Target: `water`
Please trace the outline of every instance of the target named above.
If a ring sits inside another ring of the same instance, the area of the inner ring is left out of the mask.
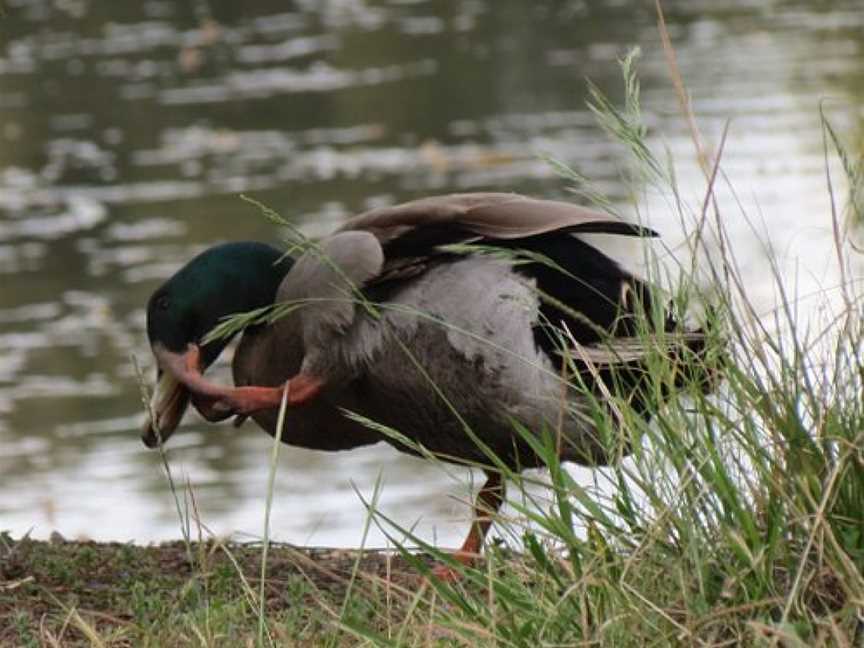
[[[685,200],[698,206],[704,187],[668,75],[650,2],[531,2],[511,0],[361,2],[348,0],[249,3],[158,0],[130,3],[77,0],[6,0],[0,22],[0,500],[0,528],[45,538],[54,528],[68,537],[145,541],[178,537],[178,517],[157,454],[144,449],[138,438],[141,406],[131,355],[153,372],[144,330],[144,303],[155,286],[192,255],[218,240],[278,238],[278,232],[237,196],[246,192],[318,235],[356,211],[427,194],[469,190],[513,190],[551,197],[566,196],[565,185],[536,154],[547,153],[579,169],[631,213],[634,209],[620,181],[625,152],[601,133],[585,106],[585,76],[616,98],[622,97],[616,58],[640,44],[644,110],[653,141],[677,157]],[[732,120],[723,160],[744,210],[773,247],[798,293],[836,285],[818,106],[822,98],[839,131],[853,143],[864,131],[864,9],[859,0],[679,1],[665,3],[670,32],[706,138],[716,148],[726,119]],[[426,539],[454,545],[467,528],[468,474],[455,468],[459,481],[418,460],[378,446],[334,455],[283,447],[272,527],[277,539],[301,543],[352,545],[360,542],[365,514],[358,492],[369,499],[382,476],[382,510]],[[213,533],[260,536],[270,439],[253,427],[209,426],[192,417],[169,445],[174,479],[191,482],[202,521]],[[727,226],[753,298],[769,310],[773,296],[764,247],[727,190],[723,194]],[[640,213],[674,245],[685,235],[666,198],[649,190],[639,198]],[[383,545],[384,535],[373,528],[369,543]]]

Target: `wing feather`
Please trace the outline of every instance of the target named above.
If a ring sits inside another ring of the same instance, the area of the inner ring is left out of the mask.
[[[385,245],[416,230],[429,228],[438,231],[445,227],[483,237],[502,239],[519,239],[559,230],[581,233],[605,233],[635,236],[658,236],[653,230],[621,220],[611,215],[561,201],[535,199],[517,194],[501,193],[464,193],[425,198],[393,206],[375,209],[356,216],[345,223],[339,230],[361,230],[371,232]]]

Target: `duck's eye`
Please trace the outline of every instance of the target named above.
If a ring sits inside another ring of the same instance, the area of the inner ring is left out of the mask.
[[[162,295],[157,298],[156,303],[156,307],[160,310],[164,311],[168,310],[170,305],[170,301],[167,295]]]

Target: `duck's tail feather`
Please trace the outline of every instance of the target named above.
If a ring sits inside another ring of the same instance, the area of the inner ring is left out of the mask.
[[[725,363],[725,348],[717,329],[716,317],[709,315],[707,324],[697,329],[687,329],[669,314],[662,333],[624,338],[616,338],[589,346],[578,346],[570,351],[578,379],[602,401],[607,393],[625,398],[637,413],[649,420],[654,411],[676,391],[693,387],[703,394],[712,393],[720,383]]]

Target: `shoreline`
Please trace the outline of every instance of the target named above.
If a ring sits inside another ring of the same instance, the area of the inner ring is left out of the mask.
[[[223,613],[233,640],[249,640],[257,629],[257,594],[260,586],[261,544],[211,541],[185,543],[181,540],[143,546],[118,542],[15,539],[0,532],[0,646],[50,645],[52,636],[61,646],[95,645],[91,637],[125,637],[118,645],[141,645],[151,640],[154,645],[173,645],[182,639],[171,631],[171,618]],[[268,549],[265,595],[267,619],[291,618],[298,631],[307,626],[319,626],[322,609],[338,609],[356,592],[371,601],[379,601],[382,587],[405,592],[417,589],[424,578],[394,549],[344,549],[328,547],[301,547],[273,542]]]

